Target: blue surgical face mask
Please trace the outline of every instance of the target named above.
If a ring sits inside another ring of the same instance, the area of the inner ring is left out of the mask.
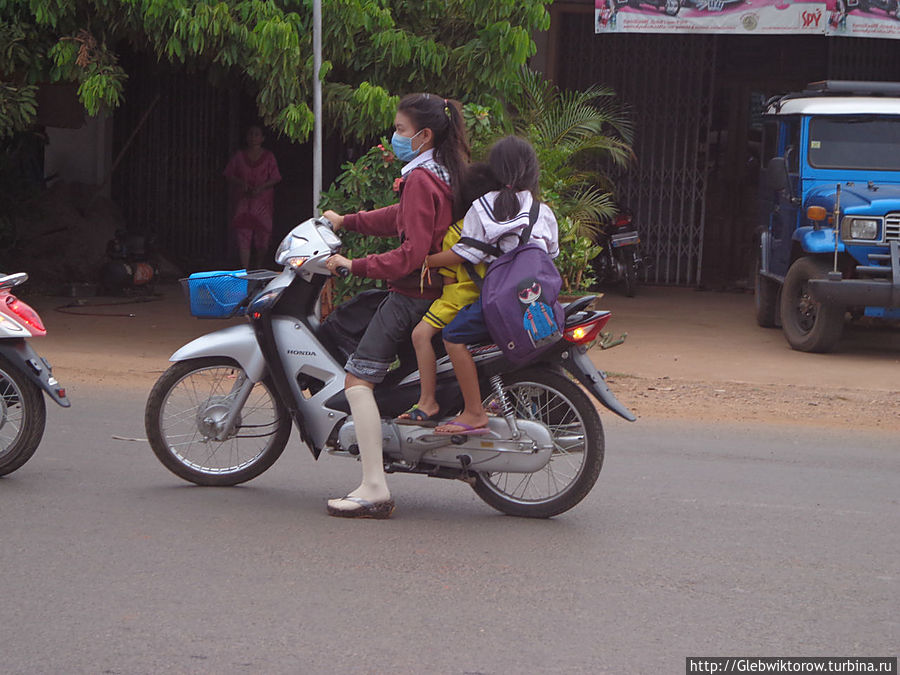
[[[411,144],[412,139],[421,133],[424,129],[410,137],[405,137],[400,135],[395,131],[391,140],[391,146],[395,155],[405,164],[415,158],[421,152],[421,145],[418,150],[413,150]]]

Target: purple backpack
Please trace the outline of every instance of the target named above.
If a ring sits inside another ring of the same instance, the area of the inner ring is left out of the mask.
[[[460,238],[460,242],[496,257],[488,266],[484,277],[480,282],[483,315],[492,339],[503,351],[507,359],[515,365],[525,365],[562,338],[560,326],[564,326],[564,310],[557,299],[563,283],[560,275],[548,253],[536,243],[529,243],[541,203],[534,199],[529,215],[529,223],[520,234],[518,246],[504,253],[499,248],[467,237]],[[467,262],[466,267],[470,277],[478,283],[480,278],[472,265]]]

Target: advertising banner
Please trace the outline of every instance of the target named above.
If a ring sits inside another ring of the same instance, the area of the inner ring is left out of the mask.
[[[900,38],[900,0],[767,0],[595,0],[595,33],[717,33],[740,34],[821,34],[858,37]]]
[[[896,0],[828,0],[827,5],[828,13],[827,34],[831,35],[861,37],[900,38],[900,2]]]

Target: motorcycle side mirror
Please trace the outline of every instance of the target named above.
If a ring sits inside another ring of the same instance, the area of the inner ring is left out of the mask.
[[[792,190],[788,171],[786,158],[782,157],[775,157],[770,160],[766,169],[766,181],[769,188],[776,192],[784,191],[789,199],[792,197]]]
[[[23,272],[6,275],[0,275],[0,290],[4,290],[12,288],[26,282],[28,279],[28,274]]]

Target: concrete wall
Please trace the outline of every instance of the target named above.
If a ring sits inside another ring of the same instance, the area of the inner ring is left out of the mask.
[[[87,117],[84,125],[77,129],[47,127],[48,144],[45,150],[45,176],[55,176],[59,179],[68,182],[78,182],[97,186],[104,182],[112,162],[112,117],[101,114],[95,117]],[[109,197],[109,186],[108,182],[101,193]]]

